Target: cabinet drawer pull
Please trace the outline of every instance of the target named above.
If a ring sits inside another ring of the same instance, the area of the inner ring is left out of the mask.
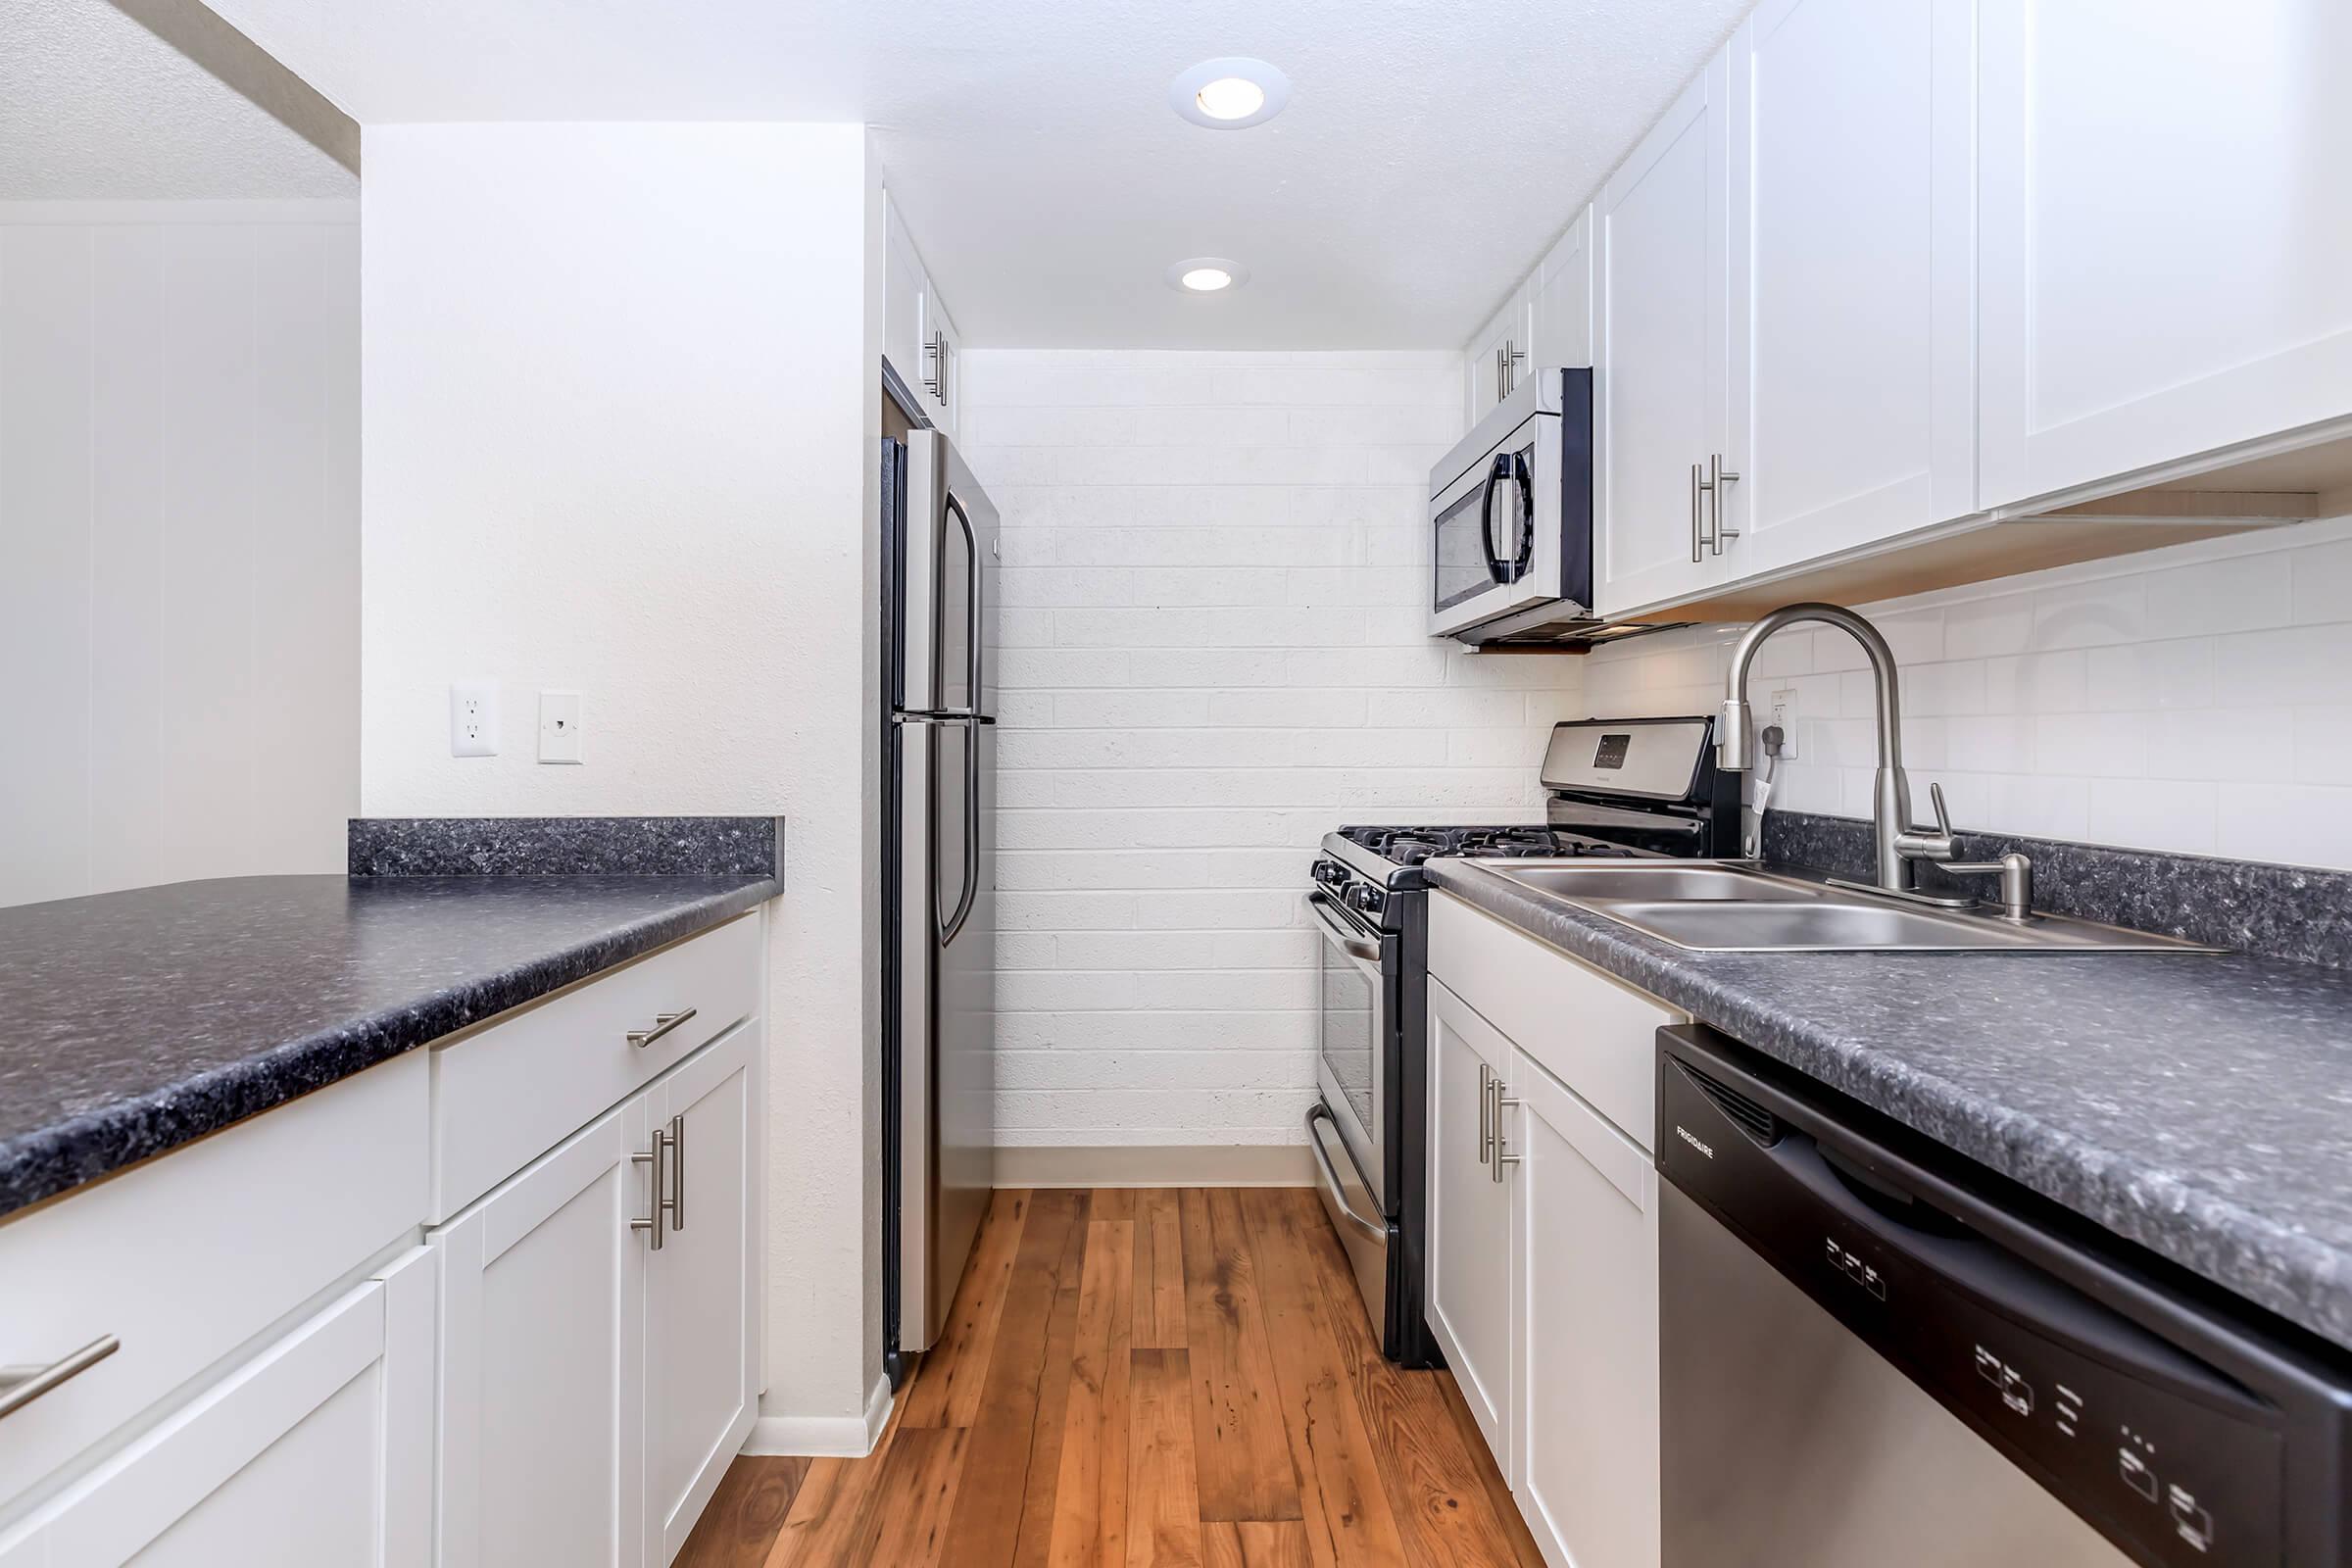
[[[107,1334],[48,1365],[0,1365],[0,1418],[13,1413],[115,1353],[120,1348],[119,1338]]]
[[[649,1046],[695,1017],[698,1009],[689,1007],[681,1011],[656,1014],[656,1026],[647,1030],[629,1030],[625,1036],[631,1045],[640,1048]]]

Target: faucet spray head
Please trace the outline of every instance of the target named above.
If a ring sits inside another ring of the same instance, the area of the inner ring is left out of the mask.
[[[1741,772],[1749,769],[1752,745],[1753,719],[1749,703],[1742,699],[1728,699],[1722,704],[1715,739],[1718,768],[1725,771]]]

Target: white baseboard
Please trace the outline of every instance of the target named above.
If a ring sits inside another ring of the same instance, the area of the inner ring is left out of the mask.
[[[763,1415],[755,1420],[741,1452],[753,1456],[863,1457],[873,1450],[888,1421],[895,1397],[886,1373],[877,1377],[861,1415],[832,1416]]]
[[[1315,1182],[1311,1156],[1304,1145],[1215,1145],[1188,1146],[999,1147],[995,1153],[994,1182],[1000,1188],[1266,1187],[1306,1187]]]

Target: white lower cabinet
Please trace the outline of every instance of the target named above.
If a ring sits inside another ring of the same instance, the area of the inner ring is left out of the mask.
[[[1429,1325],[1500,1468],[1509,1476],[1512,1422],[1511,1185],[1496,1179],[1491,1082],[1509,1068],[1510,1045],[1493,1026],[1433,977],[1430,993],[1428,1183]]]
[[[644,1095],[610,1112],[511,1180],[430,1240],[442,1256],[440,1561],[444,1568],[485,1568],[533,1560],[608,1568],[643,1560],[642,1498],[645,1243],[630,1222],[645,1215],[650,1174],[632,1156],[648,1148]]]
[[[1553,1568],[1631,1568],[1659,1562],[1657,1174],[1648,1156],[1527,1056],[1519,1054],[1509,1077],[1503,1138],[1519,1163],[1506,1169],[1514,1191],[1513,1301],[1518,1330],[1513,1487],[1523,1517]]]
[[[756,1379],[752,1216],[756,1213],[752,1110],[758,1100],[760,1029],[747,1022],[566,1141],[429,1237],[442,1262],[440,1555],[441,1568],[487,1568],[536,1561],[600,1568],[667,1564],[749,1429]]]
[[[660,1253],[647,1255],[645,1446],[647,1562],[664,1565],[675,1556],[754,1424],[760,1376],[758,1363],[761,1191],[757,1158],[761,1059],[758,1027],[753,1023],[685,1064],[652,1091],[650,1123],[678,1129],[676,1225]]]
[[[749,1433],[759,1393],[764,1218],[763,926],[749,917],[671,946],[450,1041],[394,1059],[114,1179],[0,1222],[0,1281],[40,1280],[39,1291],[0,1289],[0,1362],[35,1361],[111,1342],[112,1347],[0,1424],[0,1568],[667,1568]]]
[[[1433,899],[1430,988],[1429,1322],[1526,1523],[1552,1568],[1657,1568],[1660,1559],[1658,1365],[1658,1178],[1648,1147],[1595,1104],[1635,1104],[1624,1092],[1630,1071],[1654,1059],[1656,1028],[1680,1014],[1441,894]],[[1492,1017],[1505,1017],[1526,1038],[1507,1036]],[[1545,1063],[1558,1061],[1578,1078],[1556,1077]]]
[[[0,1540],[0,1568],[210,1568],[232,1561],[244,1568],[421,1568],[431,1560],[433,1289],[431,1253],[416,1249],[345,1295],[134,1441]]]

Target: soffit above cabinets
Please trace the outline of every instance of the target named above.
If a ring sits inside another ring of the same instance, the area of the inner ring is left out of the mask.
[[[714,0],[691,6],[583,6],[572,0],[353,7],[318,0],[216,0],[214,8],[365,125],[414,122],[613,120],[858,121],[870,124],[886,179],[973,347],[1457,348],[1740,20],[1745,0],[1497,0],[1477,6],[1208,0],[1185,6],[1072,0],[878,10],[860,0]],[[1293,83],[1283,114],[1248,130],[1205,130],[1170,111],[1169,81],[1199,61],[1239,54],[1273,62]],[[1171,261],[1197,255],[1233,256],[1250,270],[1250,285],[1213,297],[1186,297],[1162,281]]]

